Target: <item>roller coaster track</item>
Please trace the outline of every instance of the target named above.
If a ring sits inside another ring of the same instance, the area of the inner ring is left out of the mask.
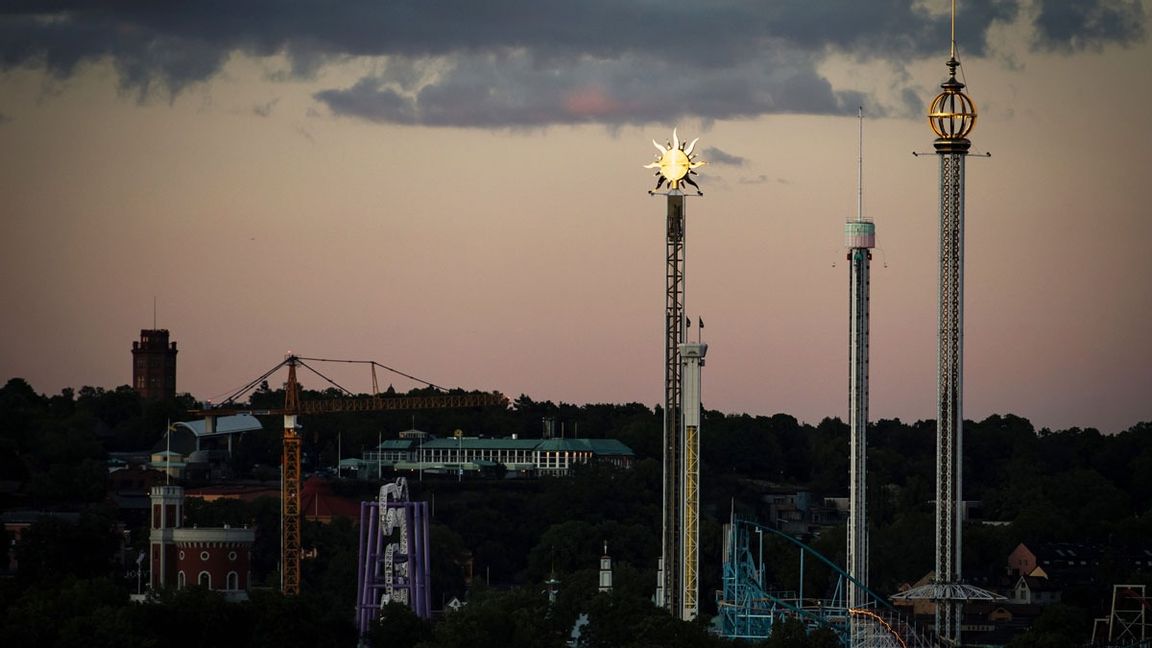
[[[746,520],[736,518],[726,527],[723,588],[718,604],[721,636],[757,641],[769,636],[775,623],[787,618],[799,619],[809,629],[826,628],[835,632],[843,646],[853,648],[935,648],[941,645],[931,636],[915,628],[884,598],[853,579],[840,567],[808,545],[777,530]],[[781,538],[798,551],[800,558],[800,581],[795,589],[789,590],[770,585],[762,553],[764,535]],[[803,591],[804,562],[813,559],[831,569],[836,578],[832,591],[823,597],[815,597]],[[846,592],[849,587],[856,587],[866,593],[864,606],[848,608]],[[754,543],[760,547],[760,551],[754,550]]]

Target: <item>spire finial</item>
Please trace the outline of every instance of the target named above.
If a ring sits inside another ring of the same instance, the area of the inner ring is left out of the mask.
[[[956,72],[960,65],[958,60],[955,33],[956,0],[951,1],[951,39],[950,56],[946,64],[950,74],[949,78],[941,84],[942,91],[931,103],[928,116],[931,127],[939,140],[958,140],[965,139],[972,129],[976,119],[976,109],[972,101],[963,91],[965,84],[956,79]]]
[[[956,41],[955,34],[956,12],[956,0],[952,0],[951,5],[951,20],[950,57],[952,60],[956,60]]]

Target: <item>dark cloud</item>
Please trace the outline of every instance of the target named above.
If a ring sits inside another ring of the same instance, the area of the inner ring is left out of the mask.
[[[1043,49],[1061,51],[1074,51],[1084,49],[1098,49],[1109,43],[1128,44],[1142,40],[1145,36],[1145,14],[1141,0],[1077,0],[1073,2],[1065,0],[1040,0],[1040,10],[1035,22],[1038,46]]]
[[[472,56],[447,62],[438,69],[426,71],[427,77],[422,83],[410,78],[411,65],[387,66],[380,73],[363,78],[348,88],[321,91],[314,96],[336,113],[382,122],[441,126],[530,127],[558,124],[601,123],[621,124],[669,121],[696,116],[721,119],[780,112],[829,114],[844,111],[844,98],[814,71],[816,59],[792,54],[770,54],[696,75],[674,61],[645,61],[629,55],[613,61],[582,59],[577,61],[544,63],[524,52]]]
[[[110,60],[119,72],[121,87],[142,97],[179,93],[186,85],[211,79],[234,53],[252,56],[286,55],[291,65],[287,76],[309,77],[329,62],[360,56],[385,57],[383,70],[346,87],[323,90],[315,97],[332,112],[382,122],[485,127],[522,127],[593,122],[616,125],[672,120],[687,116],[709,120],[774,113],[847,114],[866,99],[863,94],[835,89],[817,70],[829,53],[845,53],[858,59],[898,62],[946,50],[949,19],[941,11],[927,12],[918,0],[822,1],[657,3],[640,0],[487,0],[293,0],[164,0],[0,0],[0,69],[35,65],[60,78],[71,76],[82,62]],[[1044,48],[1056,43],[1131,42],[1131,21],[1142,16],[1138,3],[1098,0],[1082,12],[1045,3],[1038,19]],[[1019,0],[970,0],[961,4],[958,22],[966,54],[978,55],[986,49],[989,26],[1017,18]]]
[[[709,147],[702,152],[702,159],[706,160],[709,164],[720,165],[727,165],[739,167],[744,166],[747,162],[746,158],[739,156],[727,153],[720,149],[715,147]]]

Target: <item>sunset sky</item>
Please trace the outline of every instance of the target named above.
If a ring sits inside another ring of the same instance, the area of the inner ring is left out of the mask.
[[[91,384],[110,388],[131,382],[131,344],[145,327],[169,328],[179,347],[178,391],[216,400],[260,375],[291,352],[310,357],[376,360],[437,383],[565,402],[661,402],[663,374],[664,204],[652,189],[653,140],[700,137],[702,197],[688,199],[687,308],[710,346],[703,381],[705,407],[732,413],[787,413],[811,423],[848,413],[848,280],[842,222],[856,213],[857,105],[864,108],[864,213],[878,224],[872,287],[872,419],[935,417],[937,237],[937,162],[933,150],[924,110],[947,74],[949,3],[944,0],[710,2],[354,0],[143,2],[17,0],[0,4],[0,300],[0,380],[22,376],[40,393]],[[964,81],[979,110],[972,150],[993,155],[968,160],[964,413],[971,420],[1009,411],[1054,429],[1078,426],[1116,432],[1152,418],[1152,127],[1151,3],[1128,0],[961,0],[956,28]],[[369,391],[366,369],[325,367],[344,387]],[[381,375],[401,390],[412,382]]]

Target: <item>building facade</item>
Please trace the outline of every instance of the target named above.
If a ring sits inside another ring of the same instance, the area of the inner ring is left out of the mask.
[[[486,466],[501,466],[509,472],[542,476],[565,476],[575,465],[596,461],[629,468],[634,457],[632,450],[616,439],[536,439],[460,437],[416,440],[412,438],[383,441],[377,450],[365,452],[362,463],[372,472],[376,466],[398,470],[453,471],[474,472]]]
[[[153,487],[151,493],[150,574],[149,585],[152,590],[173,587],[180,589],[194,585],[221,592],[230,600],[246,600],[250,579],[251,548],[255,538],[255,530],[247,528],[188,528],[183,525],[184,492],[181,486],[166,485]]]

